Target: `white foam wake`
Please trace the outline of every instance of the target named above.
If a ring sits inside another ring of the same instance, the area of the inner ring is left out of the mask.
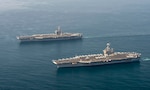
[[[142,58],[142,61],[150,61],[150,58],[146,57],[147,58]]]
[[[82,37],[85,38],[99,38],[101,36],[90,36],[88,37]]]

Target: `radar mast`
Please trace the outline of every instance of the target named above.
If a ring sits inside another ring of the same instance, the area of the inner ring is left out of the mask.
[[[59,25],[56,31],[55,29],[55,34],[58,35],[62,35],[62,32],[60,27]]]

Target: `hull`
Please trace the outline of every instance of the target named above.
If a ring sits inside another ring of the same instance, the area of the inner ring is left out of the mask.
[[[29,39],[31,38],[27,39],[18,39],[22,42],[27,42],[40,41],[54,41],[67,40],[80,39],[82,39],[82,37],[64,37],[62,38],[49,38],[37,39]]]
[[[61,64],[57,65],[57,68],[72,67],[79,67],[88,66],[92,66],[105,65],[111,64],[124,63],[137,62],[139,62],[140,58],[135,58],[131,59],[127,59],[121,60],[116,60],[105,62],[99,62],[85,63],[78,63],[74,64],[70,63],[66,64]]]

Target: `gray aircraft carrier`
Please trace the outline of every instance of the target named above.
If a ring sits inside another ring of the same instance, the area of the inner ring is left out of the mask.
[[[22,42],[29,41],[50,41],[61,40],[65,40],[78,39],[82,39],[82,34],[80,33],[63,33],[60,28],[59,26],[57,30],[55,30],[55,33],[45,34],[37,34],[26,36],[17,36],[16,38]]]
[[[83,55],[77,56],[69,58],[65,58],[56,60],[52,60],[52,62],[56,65],[57,65],[58,68],[63,67],[72,67],[87,66],[101,65],[110,64],[121,63],[132,62],[136,62],[140,60],[141,53],[140,55],[140,53],[132,52],[114,52],[113,48],[110,48],[110,44],[108,43],[107,42],[107,47],[103,50],[103,54],[99,54]]]

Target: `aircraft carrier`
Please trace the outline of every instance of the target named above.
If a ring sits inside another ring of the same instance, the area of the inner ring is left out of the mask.
[[[59,26],[57,30],[55,30],[55,33],[45,34],[37,34],[26,36],[17,36],[16,38],[22,42],[29,41],[50,41],[61,40],[65,40],[78,39],[82,39],[82,34],[80,33],[63,33],[60,28]]]
[[[56,60],[52,60],[52,62],[56,65],[57,65],[58,68],[65,67],[72,67],[87,66],[103,65],[110,64],[121,63],[134,62],[138,62],[140,59],[141,54],[140,53],[132,52],[114,52],[113,48],[110,48],[110,43],[107,43],[107,47],[103,50],[103,54],[99,54],[83,55],[77,56],[69,58],[65,58]]]

